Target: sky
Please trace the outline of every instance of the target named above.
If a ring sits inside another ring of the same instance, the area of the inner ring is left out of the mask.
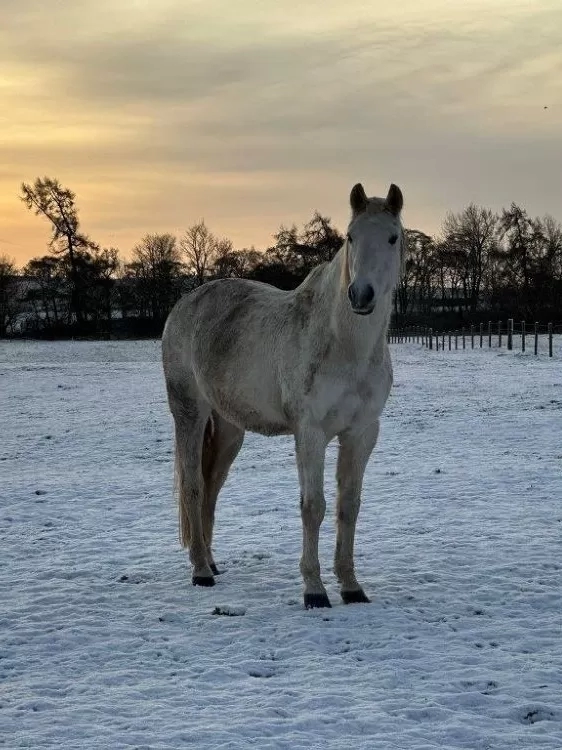
[[[550,213],[562,221],[562,0],[417,0],[385,1],[200,0],[3,0],[0,41],[0,252],[20,264],[47,251],[49,224],[27,210],[19,198],[20,184],[47,175],[75,191],[83,230],[103,247],[116,246],[125,257],[147,231],[180,234],[202,217],[215,234],[229,237],[236,247],[267,247],[279,225],[304,224],[316,209],[331,217],[340,230],[348,221],[350,188],[360,180],[369,195],[384,195],[392,181],[404,191],[404,224],[431,233],[437,233],[447,210],[459,211],[472,201],[498,210],[516,200],[536,216]]]

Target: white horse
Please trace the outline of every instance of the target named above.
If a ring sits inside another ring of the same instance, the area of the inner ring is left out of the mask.
[[[392,385],[392,369],[387,338],[393,291],[399,279],[405,240],[400,219],[403,202],[401,190],[392,184],[385,199],[367,197],[361,184],[356,184],[350,194],[352,214],[344,244],[332,261],[316,267],[296,290],[286,292],[263,283],[239,279],[225,279],[209,282],[181,298],[168,316],[162,340],[164,369],[169,403],[175,424],[176,466],[181,543],[189,548],[194,585],[212,586],[217,572],[211,549],[216,501],[231,465],[241,447],[245,430],[271,435],[294,434],[301,495],[300,504],[303,528],[303,547],[300,567],[304,583],[304,603],[306,608],[331,606],[321,579],[318,551],[319,529],[325,514],[324,467],[326,445],[336,436],[340,442],[337,469],[337,535],[334,567],[344,603],[369,601],[356,578],[354,568],[354,539],[364,471],[379,434],[379,419]]]

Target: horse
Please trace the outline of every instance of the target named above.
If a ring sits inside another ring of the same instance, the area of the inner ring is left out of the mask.
[[[189,548],[193,586],[213,586],[218,572],[211,549],[217,498],[248,429],[266,436],[293,435],[295,441],[303,535],[300,569],[304,585],[304,605],[306,609],[331,607],[321,576],[318,548],[320,527],[325,515],[324,478],[325,448],[336,436],[339,442],[337,465],[337,529],[334,566],[344,604],[370,601],[356,578],[354,564],[354,540],[365,468],[378,439],[380,417],[392,386],[393,374],[387,338],[394,289],[400,278],[406,242],[401,220],[403,201],[402,191],[392,183],[385,198],[368,197],[359,182],[350,192],[351,217],[343,244],[332,260],[315,267],[298,287],[288,292],[261,282],[234,278],[211,280],[179,299],[167,318],[162,339],[162,354],[167,396],[175,427],[175,471],[181,545]]]

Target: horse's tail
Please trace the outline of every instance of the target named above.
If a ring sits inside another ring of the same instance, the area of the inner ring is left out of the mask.
[[[188,499],[187,496],[184,470],[180,461],[178,444],[176,438],[175,445],[174,485],[174,493],[178,502],[179,520],[179,532],[180,542],[183,547],[188,547],[190,542],[191,536],[189,520],[187,510]]]
[[[181,545],[186,548],[189,547],[191,540],[191,529],[189,521],[188,508],[190,500],[188,486],[185,475],[185,470],[179,454],[179,447],[176,438],[175,445],[174,490],[178,502],[179,524],[179,536]],[[207,495],[205,469],[206,465],[209,461],[209,454],[212,449],[212,445],[214,429],[214,424],[211,416],[207,422],[204,434],[202,450],[202,464],[203,484],[202,489],[203,493],[203,504]]]

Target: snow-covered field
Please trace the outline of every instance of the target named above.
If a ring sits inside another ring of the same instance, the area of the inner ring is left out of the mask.
[[[192,588],[185,553],[179,548],[172,490],[172,425],[165,398],[158,342],[62,343],[0,342],[0,747],[164,750],[168,748],[429,750],[435,748],[562,749],[562,358],[492,351],[429,352],[416,345],[394,345],[395,385],[385,413],[380,444],[367,470],[357,543],[359,579],[374,602],[369,605],[341,605],[331,567],[333,544],[334,446],[330,446],[327,467],[328,515],[323,528],[321,555],[333,610],[304,611],[301,603],[299,498],[292,440],[249,435],[219,501],[215,556],[225,572],[212,590]],[[233,617],[213,614],[216,608],[232,608]]]

